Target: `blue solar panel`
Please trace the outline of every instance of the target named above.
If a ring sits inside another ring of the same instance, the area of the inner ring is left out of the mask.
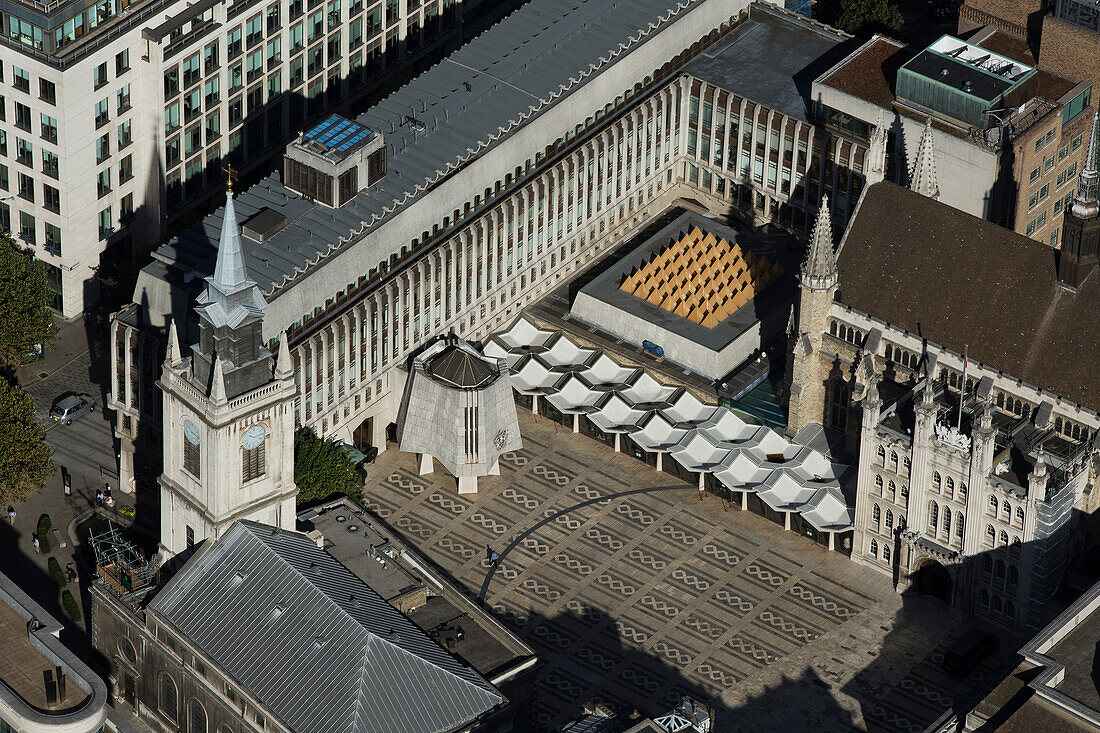
[[[332,115],[304,134],[306,138],[326,147],[341,152],[347,152],[369,137],[371,133],[369,129],[357,123],[345,119],[337,115]]]

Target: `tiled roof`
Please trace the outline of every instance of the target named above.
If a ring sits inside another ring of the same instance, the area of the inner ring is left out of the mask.
[[[347,569],[305,536],[244,520],[233,525],[222,537],[198,552],[153,600],[148,609],[169,624],[295,733],[434,733],[454,730],[504,702],[503,696],[475,672],[457,661]]]
[[[967,347],[970,358],[1095,410],[1100,410],[1100,330],[1092,326],[1100,309],[1100,273],[1095,273],[1073,294],[1057,284],[1056,253],[1049,246],[885,181],[867,187],[838,252],[840,302],[960,353]]]
[[[388,172],[382,180],[337,210],[303,200],[275,178],[267,178],[236,197],[236,208],[242,221],[266,207],[284,214],[289,225],[263,242],[243,241],[245,260],[250,276],[267,296],[291,283],[300,274],[378,225],[440,181],[543,112],[647,38],[668,28],[673,20],[704,0],[534,0],[358,117],[357,122],[384,135],[388,151]],[[162,247],[158,254],[164,260],[197,267],[199,276],[208,274],[223,214],[221,209]],[[684,39],[685,48],[695,39]]]

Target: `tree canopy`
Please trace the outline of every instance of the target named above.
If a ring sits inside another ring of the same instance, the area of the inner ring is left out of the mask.
[[[815,18],[856,36],[867,37],[877,33],[891,34],[901,31],[904,20],[900,11],[892,0],[822,0],[815,7]]]
[[[40,490],[54,471],[54,466],[50,461],[51,451],[44,441],[45,430],[36,419],[31,398],[6,379],[0,378],[0,503],[5,505],[22,501],[31,493]]]
[[[19,365],[25,356],[34,352],[36,344],[44,345],[54,332],[52,315],[48,308],[49,291],[44,264],[19,248],[8,234],[0,234],[0,363],[9,368]]]
[[[295,482],[299,490],[297,501],[300,506],[333,496],[344,495],[358,500],[362,492],[364,476],[334,441],[322,439],[309,429],[302,429],[295,436]]]

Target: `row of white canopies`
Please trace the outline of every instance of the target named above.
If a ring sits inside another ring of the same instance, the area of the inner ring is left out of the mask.
[[[746,506],[749,492],[777,512],[798,514],[818,531],[834,533],[852,529],[853,518],[838,481],[850,466],[831,462],[825,454],[804,445],[789,441],[770,428],[746,422],[726,408],[702,402],[686,389],[662,384],[644,369],[622,366],[602,350],[578,346],[565,332],[542,329],[522,315],[506,330],[490,336],[482,350],[487,356],[507,360],[512,388],[536,401],[543,398],[561,413],[573,416],[573,429],[577,432],[583,415],[605,434],[613,435],[617,451],[625,434],[644,451],[656,454],[658,471],[667,456],[686,470],[698,475],[701,489],[707,474],[732,491],[742,493],[742,507]]]

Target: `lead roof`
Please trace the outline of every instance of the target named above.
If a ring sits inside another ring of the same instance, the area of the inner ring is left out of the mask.
[[[242,221],[266,206],[286,216],[287,228],[263,242],[244,240],[244,257],[250,276],[267,296],[299,281],[303,273],[342,247],[339,239],[355,237],[380,224],[400,205],[410,203],[464,163],[476,157],[520,125],[549,108],[573,86],[581,84],[634,43],[668,27],[666,21],[705,0],[533,0],[357,118],[358,123],[383,135],[387,145],[388,172],[379,182],[336,210],[304,200],[271,176],[239,195],[234,203]],[[157,250],[157,259],[203,276],[208,274],[224,211],[219,210]],[[686,48],[693,39],[683,39]]]
[[[455,730],[505,701],[501,694],[473,670],[458,662],[351,572],[304,535],[248,521],[236,522],[221,538],[201,549],[151,602],[149,610],[169,624],[289,728],[299,733],[436,733]]]

